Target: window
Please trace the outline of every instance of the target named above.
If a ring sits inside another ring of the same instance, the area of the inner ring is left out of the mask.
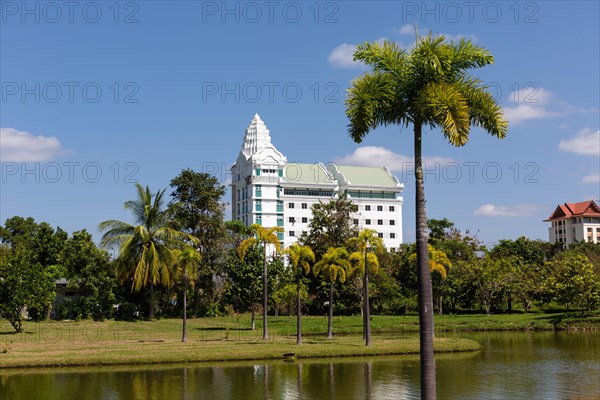
[[[283,212],[283,202],[278,200],[277,202],[276,209],[277,212]]]
[[[277,232],[277,234],[278,240],[282,241],[283,239],[283,232]]]
[[[288,208],[293,209],[295,208],[295,204],[293,203],[288,203]]]
[[[295,217],[289,217],[288,221],[291,223],[295,223]]]
[[[389,206],[389,210],[390,212],[394,212],[395,211],[395,207],[393,206]]]
[[[260,176],[261,170],[260,168],[256,168],[256,175],[259,176]]]
[[[378,237],[381,238],[383,238],[383,233],[378,233]]]
[[[290,237],[294,237],[295,235],[295,231],[289,231],[289,235]]]
[[[256,211],[262,211],[262,205],[261,201],[257,201],[256,204]]]
[[[371,224],[371,220],[370,219],[366,219],[365,222],[366,225],[370,225]]]
[[[259,225],[262,225],[262,215],[256,215],[256,218],[255,223]]]
[[[370,211],[371,210],[371,206],[369,205],[365,205],[365,211]]]
[[[308,218],[306,217],[302,217],[302,223],[308,223]]]
[[[278,171],[278,175],[279,177],[283,177],[283,169],[279,169]]]
[[[395,233],[391,232],[393,233],[390,233],[390,237],[391,239],[395,239],[396,236]]]
[[[277,217],[277,226],[279,227],[283,227],[284,223],[283,217]]]
[[[256,197],[261,197],[262,195],[262,189],[261,185],[257,185],[256,188]]]
[[[359,220],[358,219],[354,219],[353,221],[354,225],[358,225],[359,224]]]
[[[383,220],[379,219],[378,221],[377,219],[377,224],[379,225],[383,225]]]
[[[378,205],[377,207],[377,211],[383,211],[383,206],[382,205]]]
[[[389,221],[390,225],[393,225],[391,226],[395,225],[395,220],[391,220]]]
[[[303,209],[307,209],[307,203],[301,203],[301,208]]]

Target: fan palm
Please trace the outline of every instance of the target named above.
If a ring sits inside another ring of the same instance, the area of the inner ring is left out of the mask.
[[[376,231],[369,229],[365,229],[360,232],[358,236],[350,239],[348,243],[350,247],[355,247],[357,251],[353,252],[350,256],[350,260],[355,267],[354,269],[362,275],[363,279],[363,296],[364,300],[363,305],[364,308],[363,313],[363,328],[365,343],[368,347],[371,341],[370,322],[370,311],[368,286],[369,282],[369,272],[377,273],[379,266],[379,261],[375,253],[369,253],[369,248],[378,252],[383,252],[383,240],[378,236]]]
[[[399,48],[396,43],[386,41],[382,44],[376,43],[367,43],[357,46],[353,59],[362,62],[373,69],[354,80],[345,103],[349,134],[355,142],[360,143],[370,130],[382,125],[397,124],[406,127],[413,125],[414,139],[416,231],[418,266],[421,378],[421,398],[432,399],[436,398],[435,377],[435,362],[433,352],[433,308],[431,279],[428,264],[427,232],[421,144],[423,125],[440,128],[451,145],[462,146],[467,142],[472,125],[481,127],[493,136],[504,138],[509,128],[500,107],[482,82],[469,74],[468,70],[492,64],[494,60],[489,51],[466,40],[447,43],[443,35],[417,37],[415,47],[407,52]]]
[[[303,273],[309,274],[311,267],[311,263],[314,263],[315,259],[314,253],[308,245],[301,246],[297,244],[292,244],[287,250],[289,258],[290,264],[296,277],[297,291],[297,344],[302,344],[301,323],[301,282]]]
[[[243,240],[238,248],[238,254],[241,260],[243,259],[248,250],[252,247],[259,246],[259,245],[263,247],[263,340],[269,340],[267,321],[268,299],[268,286],[267,263],[267,245],[273,245],[278,253],[281,249],[280,241],[276,233],[285,231],[282,227],[273,227],[267,228],[257,224],[254,224],[249,227],[256,236]]]
[[[101,247],[108,248],[118,245],[118,256],[116,262],[116,269],[117,277],[122,283],[131,280],[131,290],[136,292],[149,285],[150,292],[148,318],[154,318],[154,286],[159,285],[170,286],[174,283],[171,268],[174,260],[171,250],[178,241],[191,239],[191,237],[173,227],[170,213],[162,208],[163,204],[164,189],[153,195],[148,186],[144,189],[140,184],[136,184],[138,199],[125,202],[124,208],[131,211],[135,221],[134,225],[119,220],[110,220],[102,222],[99,226],[100,231],[104,231],[101,241]]]
[[[313,272],[316,276],[321,275],[330,286],[329,301],[328,326],[327,338],[331,340],[332,336],[333,302],[334,286],[336,282],[344,283],[350,270],[351,266],[350,262],[348,259],[348,253],[346,249],[342,247],[332,247],[327,249],[321,260],[313,266]]]

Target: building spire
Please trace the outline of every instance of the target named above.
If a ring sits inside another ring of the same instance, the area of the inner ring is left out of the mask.
[[[261,119],[257,112],[246,130],[242,147],[242,151],[247,158],[258,152],[268,147],[272,147],[270,133],[264,122]]]

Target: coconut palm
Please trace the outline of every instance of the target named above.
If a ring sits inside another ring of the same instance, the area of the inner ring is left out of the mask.
[[[281,227],[273,227],[267,228],[257,224],[254,224],[249,227],[256,236],[243,240],[238,248],[238,256],[243,259],[248,250],[252,247],[258,246],[262,246],[263,250],[263,340],[269,340],[267,321],[268,299],[268,286],[267,263],[267,245],[273,245],[277,253],[281,250],[280,242],[277,233],[285,230]]]
[[[431,280],[428,264],[427,231],[422,159],[422,126],[439,127],[448,141],[455,146],[462,146],[467,142],[471,126],[479,126],[492,135],[501,138],[505,137],[508,127],[500,107],[481,80],[469,74],[468,70],[485,66],[493,63],[493,57],[489,51],[466,40],[447,43],[443,35],[422,37],[417,36],[415,47],[407,52],[393,42],[367,43],[357,46],[353,59],[364,63],[372,69],[353,81],[345,103],[349,134],[355,142],[360,143],[369,131],[382,125],[397,124],[406,127],[413,124],[416,195],[416,238],[418,262],[421,380],[421,397],[427,399],[436,398],[435,377],[435,362],[433,352],[433,308]]]
[[[302,344],[301,317],[301,282],[303,273],[309,274],[311,267],[311,263],[314,263],[315,259],[314,253],[310,247],[306,245],[303,246],[293,243],[286,251],[289,257],[290,264],[296,277],[297,293],[297,344]]]
[[[370,317],[369,294],[368,288],[369,280],[369,272],[376,274],[379,267],[379,262],[375,253],[369,252],[369,248],[377,252],[382,252],[384,247],[382,238],[378,236],[376,231],[369,229],[365,229],[360,232],[358,236],[350,239],[348,243],[351,248],[353,247],[357,250],[350,255],[350,260],[354,267],[353,269],[362,275],[363,279],[363,320],[363,328],[365,343],[368,347],[371,341],[370,322]]]
[[[201,254],[193,247],[188,245],[180,249],[173,250],[177,275],[181,275],[183,282],[183,315],[182,338],[182,342],[187,342],[187,295],[188,279],[192,278],[192,283],[196,275],[198,266],[201,260]]]
[[[125,202],[124,208],[131,211],[134,217],[135,225],[116,220],[103,221],[99,226],[99,230],[104,232],[101,242],[103,249],[118,246],[118,256],[116,262],[116,269],[117,277],[122,283],[131,280],[131,290],[137,292],[148,285],[150,292],[148,318],[154,318],[154,286],[159,285],[171,286],[173,282],[172,270],[173,260],[172,250],[177,242],[192,239],[189,235],[179,231],[173,227],[169,211],[163,210],[163,198],[165,190],[158,191],[154,196],[147,185],[145,190],[140,184],[136,184],[138,199]]]
[[[328,329],[327,338],[331,340],[332,336],[333,302],[334,286],[336,282],[343,283],[345,282],[351,267],[350,261],[348,259],[349,255],[346,249],[342,247],[332,247],[327,249],[321,260],[313,266],[313,272],[316,276],[321,275],[330,286],[329,300]]]

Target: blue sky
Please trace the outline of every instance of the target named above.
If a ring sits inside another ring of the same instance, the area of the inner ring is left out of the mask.
[[[414,42],[414,24],[422,32],[443,33],[453,40],[464,36],[491,50],[496,64],[474,72],[490,84],[511,123],[507,138],[499,141],[474,128],[469,143],[460,149],[449,146],[438,130],[425,133],[427,213],[430,218],[448,218],[488,243],[523,235],[547,240],[547,223],[542,222],[559,203],[600,199],[600,82],[599,3],[595,1],[447,2],[342,1],[338,2],[195,2],[191,1],[97,2],[1,2],[0,7],[0,115],[1,139],[0,221],[16,215],[30,216],[71,232],[85,228],[99,238],[97,223],[107,219],[129,220],[122,203],[134,197],[134,180],[155,190],[165,187],[184,168],[214,173],[226,183],[228,168],[238,155],[245,128],[257,111],[270,130],[273,142],[289,161],[387,165],[405,182],[404,240],[414,241],[414,182],[411,174],[412,132],[395,127],[377,129],[358,146],[347,136],[344,108],[345,91],[364,68],[351,60],[354,44],[388,38],[409,49]]]

